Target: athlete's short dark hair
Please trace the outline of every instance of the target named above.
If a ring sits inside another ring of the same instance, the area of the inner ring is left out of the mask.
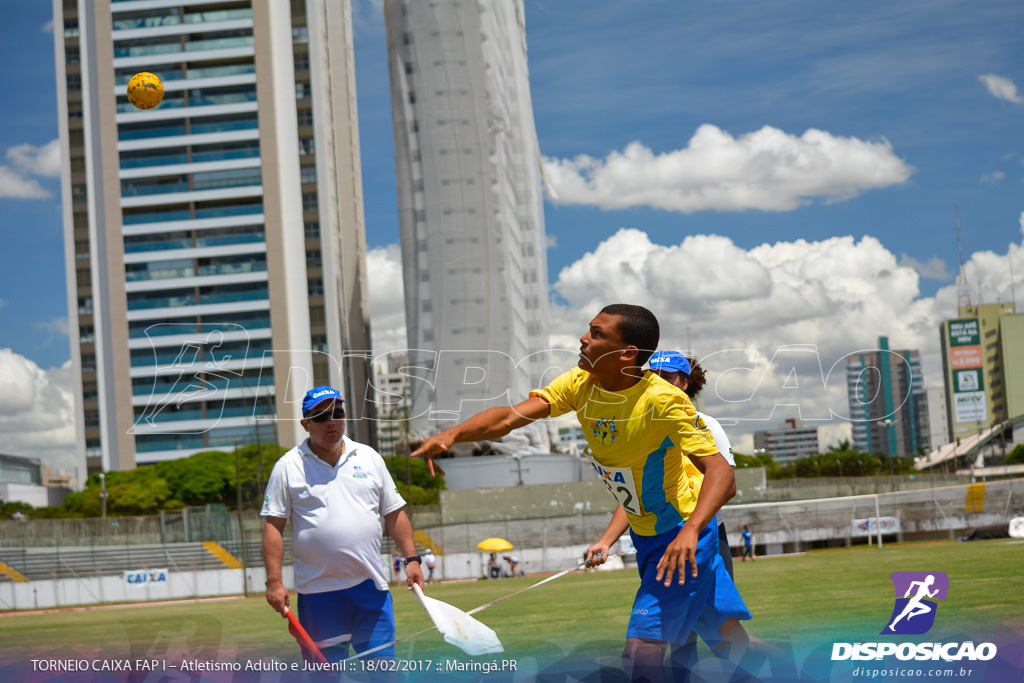
[[[657,349],[660,339],[660,327],[656,316],[650,311],[642,306],[627,304],[613,304],[602,308],[601,313],[620,318],[617,327],[620,336],[626,344],[636,346],[639,351],[637,358],[637,366],[644,366]]]

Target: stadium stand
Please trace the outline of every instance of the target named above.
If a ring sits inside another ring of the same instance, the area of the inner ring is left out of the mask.
[[[167,568],[173,571],[190,571],[194,569],[225,569],[225,563],[205,548],[203,542],[121,546],[0,548],[0,561],[30,581],[47,579],[120,574],[124,571],[157,568]],[[0,576],[0,580],[12,580],[8,577]]]

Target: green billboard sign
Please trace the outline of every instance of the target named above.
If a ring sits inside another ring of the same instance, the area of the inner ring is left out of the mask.
[[[949,344],[954,347],[959,346],[972,346],[981,344],[980,330],[978,318],[962,319],[949,321]]]

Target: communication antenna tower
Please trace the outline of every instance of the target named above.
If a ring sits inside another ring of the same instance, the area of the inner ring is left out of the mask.
[[[959,205],[955,205],[956,213],[956,224],[957,240],[959,256],[959,273],[957,281],[958,305],[958,309],[971,306],[971,301],[965,269],[965,259],[962,235],[962,229],[959,211]]]

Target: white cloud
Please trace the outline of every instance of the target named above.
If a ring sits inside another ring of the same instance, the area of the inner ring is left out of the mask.
[[[956,285],[945,286],[933,297],[920,296],[920,275],[905,256],[903,264],[875,238],[835,237],[817,242],[778,242],[744,250],[723,236],[693,235],[676,245],[656,245],[640,230],[622,229],[562,271],[553,287],[567,302],[554,308],[552,344],[575,350],[588,321],[607,303],[626,302],[648,306],[662,323],[662,348],[686,349],[688,339],[712,379],[702,394],[708,414],[740,420],[730,431],[740,452],[749,452],[753,431],[775,427],[785,418],[802,417],[808,425],[822,425],[821,447],[850,436],[843,416],[849,415],[844,358],[857,351],[878,348],[878,336],[888,336],[890,349],[919,349],[927,384],[942,384],[938,324],[956,315]],[[981,251],[973,255],[966,266],[968,279],[986,301],[1010,300],[1010,282],[1007,256]],[[1024,291],[1024,267],[1015,269],[1017,291]],[[1021,244],[1009,245],[1015,263],[1023,262]],[[795,369],[798,389],[785,388]],[[939,267],[930,261],[925,270]]]
[[[26,143],[9,148],[6,153],[6,158],[14,167],[0,166],[0,198],[38,199],[51,197],[51,193],[36,180],[25,176],[34,175],[49,177],[59,176],[60,170],[60,156],[59,139],[55,139],[38,148]]]
[[[51,19],[44,23],[41,28],[41,32],[52,34],[54,27],[54,21],[55,20]]]
[[[21,456],[41,458],[45,464],[75,473],[75,423],[70,360],[61,367],[44,370],[31,360],[6,348],[0,348],[0,452]]]
[[[624,228],[562,270],[552,288],[565,300],[552,306],[551,347],[574,350],[589,320],[607,303],[626,302],[645,305],[657,314],[662,326],[662,347],[685,349],[689,342],[709,372],[710,380],[702,395],[707,413],[739,422],[727,429],[737,451],[751,453],[753,431],[777,426],[785,418],[802,417],[808,425],[820,425],[819,441],[822,448],[850,437],[845,362],[848,354],[878,347],[878,336],[887,336],[892,349],[918,349],[922,355],[926,385],[942,385],[938,325],[943,319],[956,317],[957,297],[955,283],[941,288],[934,297],[921,297],[920,278],[943,275],[946,266],[936,256],[923,264],[905,255],[898,258],[873,237],[835,237],[820,241],[778,242],[744,250],[723,235],[692,235],[673,245],[657,245],[641,230]],[[368,258],[375,354],[406,347],[400,247],[391,245],[370,251]],[[1011,288],[1007,258],[1013,256],[1017,291],[1024,291],[1024,247],[1014,242],[1006,255],[976,252],[965,266],[973,297],[986,301],[1009,301]],[[787,381],[795,368],[799,389],[786,389]],[[1018,220],[1024,236],[1024,211]]]
[[[1017,92],[1017,87],[1012,80],[995,74],[985,74],[978,77],[978,80],[982,82],[994,97],[1018,104],[1024,103],[1024,98]]]
[[[995,171],[988,174],[984,174],[980,177],[979,182],[986,183],[995,183],[1004,179],[1005,177],[1005,173],[1001,171]]]
[[[924,278],[939,280],[950,280],[952,277],[947,269],[945,261],[934,255],[928,262],[922,262],[905,254],[901,254],[899,262],[901,266],[912,268]]]
[[[6,153],[6,158],[21,172],[40,176],[53,177],[59,176],[61,168],[61,160],[59,139],[54,139],[44,145],[37,147],[26,143],[9,148]]]
[[[374,29],[383,28],[383,18],[384,0],[355,0],[352,4],[352,21],[355,32],[362,33]]]
[[[48,332],[49,336],[43,344],[46,345],[52,343],[56,337],[65,337],[69,336],[68,318],[66,316],[53,319],[49,321],[41,322],[34,322],[33,326]]]
[[[546,246],[548,249],[557,248],[558,244],[557,236],[552,234],[546,234]]]
[[[731,211],[758,210],[787,212],[814,200],[841,201],[852,198],[864,191],[904,183],[915,170],[893,153],[891,144],[884,139],[874,143],[810,128],[799,137],[768,126],[737,138],[709,123],[699,127],[685,148],[657,155],[638,141],[628,144],[623,152],[613,151],[603,160],[584,155],[571,159],[544,159],[545,170],[558,195],[560,203],[594,205],[607,209],[647,206],[686,213],[704,210]]]
[[[0,198],[8,197],[13,198],[27,199],[46,198],[52,195],[44,188],[35,179],[25,179],[17,172],[6,166],[0,166]]]
[[[392,350],[407,348],[404,295],[404,284],[400,249],[397,243],[369,250],[367,261],[370,301],[372,340],[374,354],[379,355]]]

